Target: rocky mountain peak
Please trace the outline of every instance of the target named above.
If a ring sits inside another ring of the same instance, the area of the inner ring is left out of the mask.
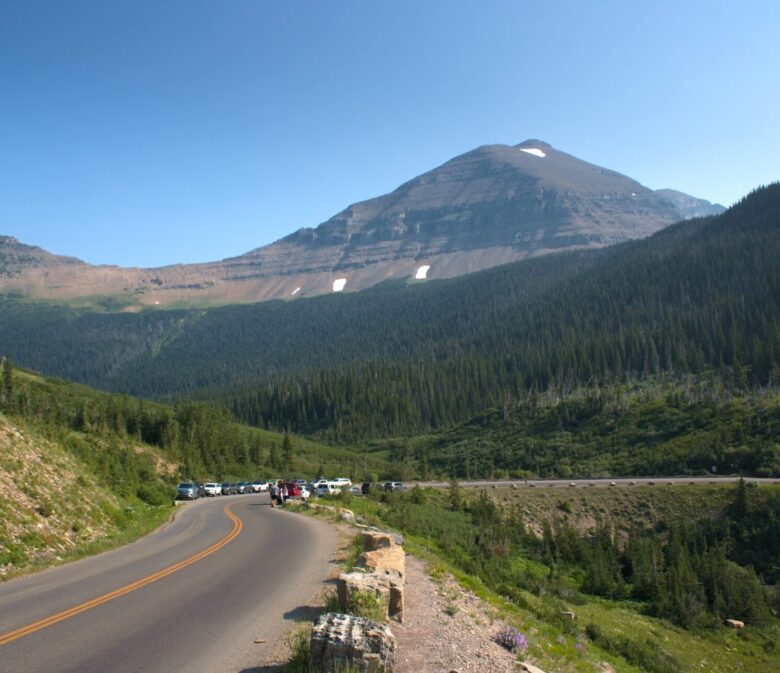
[[[711,204],[677,192],[657,193],[618,172],[589,163],[557,149],[545,141],[530,138],[514,146],[498,144],[485,145],[459,155],[406,182],[388,194],[352,204],[315,228],[304,228],[276,242],[240,256],[208,264],[172,266],[153,270],[80,266],[75,269],[71,258],[59,258],[39,250],[37,254],[5,256],[5,281],[0,283],[0,291],[20,291],[38,296],[61,297],[119,293],[143,304],[162,305],[176,301],[219,302],[251,301],[363,289],[390,278],[436,278],[451,277],[529,257],[573,249],[599,247],[646,236]]]

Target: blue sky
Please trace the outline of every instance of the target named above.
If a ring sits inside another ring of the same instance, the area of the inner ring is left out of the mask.
[[[623,172],[651,188],[672,187],[728,206],[757,185],[780,179],[780,2],[671,1],[373,0],[199,0],[69,1],[0,0],[0,233],[93,263],[147,266],[221,259],[269,243],[303,226],[316,226],[351,203],[390,191],[407,180],[477,146],[538,138],[585,160]]]

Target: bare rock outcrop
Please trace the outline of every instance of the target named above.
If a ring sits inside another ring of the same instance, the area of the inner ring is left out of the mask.
[[[383,574],[390,573],[397,573],[403,579],[405,572],[405,553],[402,546],[396,542],[395,537],[390,533],[375,531],[366,531],[362,533],[363,551],[358,560],[358,566],[366,569],[370,572]]]
[[[379,531],[364,531],[362,534],[362,545],[364,551],[375,551],[379,549],[390,548],[402,544],[396,541],[396,537],[390,533]]]
[[[404,598],[405,552],[399,543],[402,539],[390,533],[378,531],[363,531],[362,536],[362,543],[364,551],[359,557],[357,566],[353,572],[342,573],[338,580],[337,587],[339,603],[345,609],[357,603],[357,595],[361,593],[369,593],[382,598],[387,608],[386,616],[399,622],[403,621]]]
[[[395,662],[395,638],[387,625],[374,622],[365,618],[336,613],[328,613],[319,617],[314,627],[311,638],[311,658],[313,669],[327,673],[352,667],[363,673],[392,673]]]
[[[369,593],[380,597],[388,608],[386,616],[399,622],[403,622],[404,596],[404,582],[402,577],[394,571],[369,573],[361,572],[342,573],[338,578],[337,591],[340,605],[347,607],[355,604],[357,595],[361,593]]]

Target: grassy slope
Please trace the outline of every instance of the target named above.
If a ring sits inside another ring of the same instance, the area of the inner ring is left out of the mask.
[[[706,670],[715,673],[746,671],[754,673],[773,673],[780,669],[780,628],[776,625],[763,628],[749,628],[738,632],[723,628],[694,632],[679,628],[663,620],[642,615],[640,604],[630,601],[609,600],[586,596],[584,604],[569,604],[548,593],[537,594],[520,589],[512,602],[490,590],[479,580],[462,572],[434,542],[436,536],[411,532],[416,524],[413,514],[407,526],[394,526],[407,536],[407,550],[426,558],[435,572],[451,571],[466,585],[501,609],[506,620],[528,636],[530,657],[545,670],[563,673],[594,672],[601,661],[609,662],[618,673],[632,673],[648,669],[613,652],[605,651],[586,636],[585,627],[594,623],[605,636],[615,642],[622,639],[633,652],[665,652],[676,661],[674,670],[682,673]],[[574,497],[565,489],[514,492],[500,489],[489,492],[505,505],[521,505],[529,514],[529,521],[538,523],[547,518],[566,515],[575,526],[583,516],[582,528],[588,528],[593,514],[622,517],[621,523],[629,528],[633,523],[647,524],[673,514],[695,516],[717,513],[732,494],[731,487],[679,486],[629,489],[582,489]],[[389,495],[378,499],[348,496],[339,497],[343,504],[377,525],[384,526],[396,519],[397,495]],[[547,576],[548,567],[528,558],[507,559],[539,577]],[[442,508],[446,495],[429,492],[426,496],[427,517],[431,518],[431,505]],[[578,617],[574,623],[559,618],[562,610],[573,610]],[[561,512],[560,503],[571,502],[570,512]],[[448,513],[444,512],[443,525],[453,527]]]
[[[59,443],[46,439],[24,421],[0,416],[0,579],[6,579],[21,572],[44,567],[108,548],[141,536],[168,518],[171,506],[152,507],[135,499],[127,500],[118,496],[100,483],[86,466]]]
[[[722,390],[715,381],[687,376],[680,380],[652,377],[629,385],[617,384],[600,389],[581,388],[559,398],[540,395],[514,401],[502,410],[488,410],[467,423],[441,433],[418,437],[407,443],[416,455],[428,454],[430,469],[441,473],[455,467],[458,478],[488,478],[493,476],[594,477],[645,475],[709,474],[714,466],[717,474],[738,474],[768,476],[780,474],[780,450],[775,429],[780,421],[780,395],[776,388],[736,396]],[[377,452],[389,445],[376,442]],[[470,474],[464,473],[467,462]]]
[[[694,519],[718,516],[733,495],[733,487],[716,485],[678,486],[638,486],[632,487],[596,488],[550,488],[497,489],[490,492],[491,496],[504,507],[518,508],[527,522],[535,531],[540,532],[544,522],[557,518],[567,521],[584,534],[594,531],[599,521],[610,521],[619,534],[626,534],[634,527],[651,528],[660,522],[679,517]]]

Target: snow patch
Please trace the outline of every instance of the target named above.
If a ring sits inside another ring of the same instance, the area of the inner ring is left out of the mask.
[[[415,279],[427,279],[427,274],[430,268],[430,265],[421,265],[417,270],[415,275]]]
[[[535,148],[519,148],[524,152],[543,159],[546,155],[541,149]]]
[[[332,288],[332,292],[341,292],[344,288],[346,284],[347,280],[346,278],[340,278],[333,281]]]
[[[291,296],[295,296],[296,295],[300,292],[302,288],[301,287],[297,287],[296,289],[291,292]]]

